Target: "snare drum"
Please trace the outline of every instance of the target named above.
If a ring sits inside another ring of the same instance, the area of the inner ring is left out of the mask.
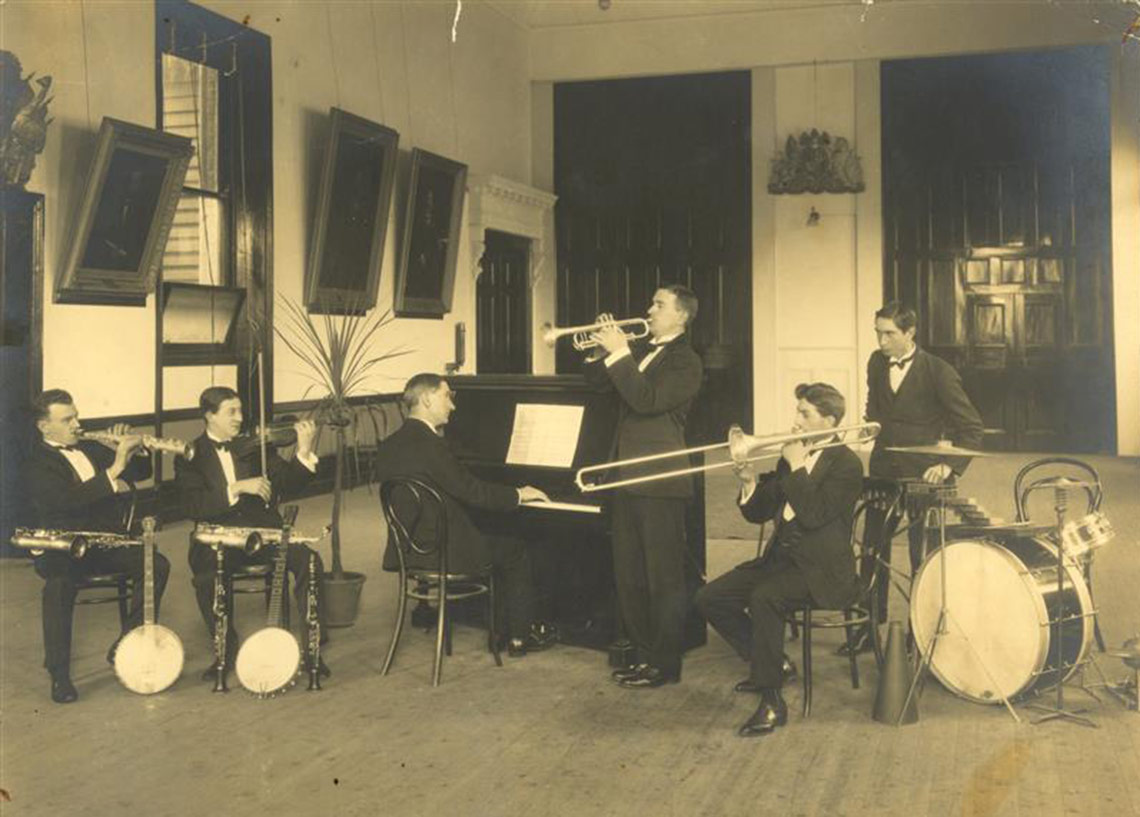
[[[1057,594],[1057,546],[1044,537],[1004,536],[1000,544],[985,539],[949,541],[945,548],[948,631],[940,636],[930,666],[935,676],[952,692],[979,703],[1001,703],[1001,693],[1009,699],[1034,693],[1064,681],[1086,659],[1093,637],[1093,605],[1078,565],[1066,559],[1063,590]],[[925,656],[930,648],[939,619],[943,557],[935,551],[925,561],[914,578],[910,606],[911,624],[918,650]]]

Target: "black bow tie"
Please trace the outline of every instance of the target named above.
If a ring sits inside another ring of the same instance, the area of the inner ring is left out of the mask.
[[[60,445],[56,447],[61,451],[75,451],[79,450],[77,446],[73,445]]]
[[[889,365],[900,369],[904,369],[906,365],[910,363],[914,358],[914,354],[898,360],[893,360],[889,362]]]
[[[218,451],[232,451],[232,441],[223,441],[211,440]]]

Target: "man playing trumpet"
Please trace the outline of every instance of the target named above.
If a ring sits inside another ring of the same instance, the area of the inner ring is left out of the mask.
[[[735,691],[760,693],[759,707],[737,732],[744,737],[768,734],[787,722],[787,707],[781,695],[782,683],[796,672],[783,654],[785,615],[793,608],[808,601],[827,608],[840,607],[851,601],[856,589],[855,565],[850,540],[853,511],[861,490],[863,471],[859,456],[843,445],[814,450],[801,439],[784,444],[777,469],[758,478],[738,428],[730,434],[730,446],[741,486],[739,505],[744,518],[757,523],[775,520],[774,535],[761,545],[758,557],[745,562],[702,588],[696,595],[696,605],[712,625],[750,667],[750,675],[735,686]],[[797,385],[795,392],[797,403],[794,433],[823,431],[838,426],[845,413],[845,399],[834,387],[823,383]]]
[[[51,388],[34,399],[31,407],[40,439],[31,448],[28,461],[31,495],[32,525],[38,529],[125,532],[123,498],[131,492],[133,484],[151,477],[151,458],[135,455],[141,453],[141,439],[124,423],[110,429],[119,442],[113,449],[99,442],[82,438],[77,408],[69,392]],[[61,551],[46,551],[35,559],[35,570],[45,580],[42,602],[45,666],[51,676],[51,697],[57,704],[76,701],[79,695],[69,677],[73,612],[78,584],[85,576],[110,573],[129,573],[135,589],[128,618],[106,657],[111,664],[121,636],[143,622],[143,559],[139,548],[91,549],[80,561]],[[156,552],[154,564],[156,616],[169,573],[169,560]]]
[[[205,423],[204,433],[193,442],[193,458],[176,462],[176,481],[184,514],[193,521],[226,526],[280,528],[284,522],[276,507],[278,498],[287,498],[301,490],[316,472],[318,459],[312,448],[316,425],[309,421],[295,423],[297,452],[288,462],[271,450],[267,458],[267,474],[261,474],[259,447],[234,448],[243,422],[242,403],[238,393],[229,387],[216,386],[203,390],[198,404]],[[209,632],[214,635],[216,556],[213,547],[191,540],[188,556],[199,609]],[[287,569],[293,576],[297,610],[304,610],[310,580],[319,581],[324,569],[319,554],[315,554],[316,577],[309,576],[309,547],[292,541],[287,552]],[[249,555],[236,548],[225,548],[223,580],[228,583],[235,568],[272,562],[273,548]],[[238,642],[232,614],[232,594],[227,594],[226,673],[231,669],[236,656]],[[318,605],[322,643],[327,640],[323,603]],[[211,665],[203,674],[204,681],[215,677],[216,665]],[[322,660],[320,670],[322,675],[330,675]]]
[[[634,664],[614,672],[612,678],[625,688],[653,688],[680,680],[683,632],[688,603],[684,570],[686,505],[694,490],[692,477],[683,476],[618,488],[613,504],[613,550],[615,580],[620,612],[628,636],[637,651]],[[702,362],[690,345],[686,330],[697,314],[698,302],[693,292],[680,284],[658,288],[648,311],[649,341],[631,343],[609,315],[599,316],[600,328],[590,336],[598,347],[585,366],[586,379],[616,391],[621,400],[615,452],[618,459],[627,459],[683,449],[686,418],[702,382]],[[636,466],[620,475],[624,478],[638,475]]]

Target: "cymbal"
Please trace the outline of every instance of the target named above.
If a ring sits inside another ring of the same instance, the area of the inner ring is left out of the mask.
[[[941,441],[935,444],[912,446],[898,446],[888,447],[884,450],[895,452],[939,456],[974,457],[988,457],[993,455],[987,453],[955,446],[948,441]]]

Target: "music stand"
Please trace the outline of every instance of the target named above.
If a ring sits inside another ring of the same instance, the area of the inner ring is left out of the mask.
[[[955,618],[949,608],[947,596],[946,521],[947,498],[954,490],[953,485],[939,484],[929,486],[929,492],[935,494],[938,501],[939,532],[940,588],[939,613],[933,635],[928,648],[915,670],[899,715],[896,725],[901,726],[923,674],[929,671],[941,637],[950,633],[948,624]],[[891,447],[885,450],[898,452],[941,456],[967,457],[988,456],[983,453],[955,447],[944,442],[933,446]],[[958,625],[958,633],[973,655],[975,660],[996,690],[1008,712],[1017,723],[1022,722],[1005,694],[964,630]]]
[[[1097,729],[1099,725],[1088,718],[1082,716],[1086,709],[1067,710],[1064,706],[1064,683],[1065,679],[1061,646],[1061,625],[1064,619],[1059,617],[1056,621],[1050,620],[1050,627],[1056,626],[1051,645],[1056,644],[1056,662],[1060,676],[1056,685],[1056,702],[1052,706],[1036,703],[1028,704],[1027,708],[1047,713],[1032,721],[1034,725],[1053,720],[1067,720]],[[1054,508],[1057,519],[1057,598],[1061,600],[1064,589],[1065,557],[1066,551],[1063,536],[1064,521],[1067,509],[1067,496],[1070,489],[1087,487],[1087,483],[1077,482],[1064,477],[1031,486],[1029,490],[1044,488],[1054,489],[1055,503]],[[1063,611],[1058,609],[1058,616],[1063,615]]]

